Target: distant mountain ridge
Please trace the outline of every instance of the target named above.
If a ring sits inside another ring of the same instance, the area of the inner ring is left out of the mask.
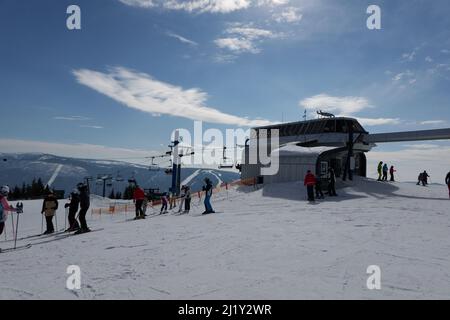
[[[95,178],[91,183],[91,193],[102,195],[103,184],[97,184],[96,179],[99,174],[111,174],[114,179],[111,186],[106,188],[106,196],[110,193],[112,188],[117,192],[123,192],[128,184],[128,179],[135,178],[139,184],[145,188],[158,188],[162,191],[168,191],[172,176],[165,173],[163,169],[151,172],[147,166],[119,161],[109,160],[83,159],[57,156],[49,154],[32,153],[12,154],[0,153],[0,184],[6,184],[11,187],[20,186],[24,183],[30,183],[34,179],[41,178],[44,184],[52,180],[52,189],[65,190],[66,195],[80,182],[84,181],[84,177],[91,176]],[[214,185],[223,182],[230,182],[239,179],[239,173],[220,170],[182,167],[181,181],[188,178],[192,191],[200,190],[204,179],[207,175],[212,181]]]

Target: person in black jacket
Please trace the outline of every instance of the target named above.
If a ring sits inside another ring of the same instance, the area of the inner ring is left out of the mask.
[[[336,177],[335,172],[333,168],[329,168],[328,172],[329,174],[328,192],[328,195],[331,196],[337,196],[336,189]]]
[[[86,216],[87,212],[90,206],[90,196],[88,188],[88,186],[80,182],[77,186],[78,190],[80,194],[80,208],[79,215],[80,229],[74,234],[80,234],[88,232],[92,231],[87,227]]]
[[[445,179],[445,183],[447,184],[449,192],[449,198],[450,196],[450,171],[449,171]]]
[[[78,189],[74,189],[71,194],[70,197],[70,203],[65,204],[65,208],[69,208],[68,221],[69,219],[69,228],[65,231],[69,232],[76,231],[80,229],[80,227],[77,220],[76,219],[76,214],[79,208],[80,200],[79,192]]]
[[[213,186],[211,181],[209,178],[205,178],[204,180],[206,185],[203,186],[202,190],[205,191],[205,197],[204,202],[205,208],[205,212],[202,213],[205,214],[215,213],[215,212],[212,207],[210,200],[212,196],[213,190]]]

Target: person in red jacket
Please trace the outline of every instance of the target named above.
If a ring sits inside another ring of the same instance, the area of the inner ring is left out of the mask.
[[[307,188],[308,201],[315,201],[314,194],[314,188],[316,184],[316,179],[314,175],[315,174],[312,174],[311,170],[308,170],[304,180],[304,184]]]
[[[139,186],[137,184],[133,194],[133,198],[135,203],[136,211],[136,215],[135,220],[141,219],[145,219],[144,211],[142,207],[143,207],[143,203],[145,199],[145,193],[143,189]]]

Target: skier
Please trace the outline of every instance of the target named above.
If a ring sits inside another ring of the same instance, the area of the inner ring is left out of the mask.
[[[319,199],[324,199],[324,194],[322,190],[321,181],[322,181],[321,177],[317,176],[316,177],[316,182],[317,180],[315,187],[316,198]]]
[[[387,181],[388,177],[388,173],[389,169],[387,164],[385,163],[383,166],[382,170],[383,174],[382,181]]]
[[[69,208],[68,221],[69,219],[69,228],[65,231],[68,232],[76,231],[80,229],[80,227],[77,220],[76,219],[76,214],[79,208],[80,200],[79,192],[78,189],[73,189],[72,193],[70,195],[70,202],[65,204],[65,208]]]
[[[10,191],[9,187],[5,185],[0,188],[0,235],[2,234],[5,226],[5,222],[7,219],[7,212],[16,212],[18,211],[15,207],[10,206],[7,200],[7,196],[8,196]]]
[[[172,190],[170,188],[169,195],[169,210],[171,210],[176,207],[176,198]]]
[[[135,220],[141,219],[145,219],[143,208],[142,208],[145,197],[145,193],[143,189],[138,185],[137,184],[133,194],[133,198],[135,203],[135,207],[136,215]]]
[[[164,214],[167,213],[168,202],[167,195],[166,193],[163,193],[161,197],[162,204],[160,214]]]
[[[308,170],[304,180],[304,184],[307,188],[307,191],[308,201],[314,202],[315,201],[314,196],[314,187],[316,184],[316,179],[314,175],[315,174],[312,174],[311,170]]]
[[[378,181],[382,181],[382,173],[383,165],[383,161],[380,161],[378,165],[377,170],[379,176],[378,177]]]
[[[337,196],[336,189],[336,177],[335,172],[333,168],[329,168],[328,173],[329,171],[329,178],[328,191],[328,195],[331,196]]]
[[[445,183],[447,184],[449,192],[449,198],[450,196],[450,171],[449,171],[445,179]]]
[[[52,191],[49,192],[49,193],[44,199],[42,207],[41,214],[45,214],[46,224],[46,230],[43,234],[50,234],[54,233],[53,218],[55,215],[58,208],[58,201],[56,197]]]
[[[191,193],[190,188],[189,186],[185,186],[185,213],[189,213],[190,209],[191,197]],[[450,189],[450,186],[449,187]]]
[[[78,217],[79,215],[80,229],[74,233],[76,234],[80,234],[92,231],[87,227],[86,216],[87,212],[90,206],[90,196],[88,188],[88,186],[83,183],[79,183],[77,186],[78,190],[80,194],[80,209]]]
[[[391,166],[389,171],[390,175],[390,180],[391,182],[395,182],[394,174],[396,171],[394,168],[394,166]]]
[[[204,180],[205,184],[202,189],[205,193],[204,206],[205,204],[205,212],[202,213],[204,214],[215,213],[215,211],[213,209],[210,201],[212,196],[213,190],[213,188],[211,180],[209,178],[205,178]]]
[[[422,174],[422,184],[423,186],[427,186],[428,184],[428,178],[430,177],[427,172],[426,169]]]
[[[145,199],[144,197],[142,208],[144,216],[145,217],[147,216],[146,212],[147,210],[149,201],[148,194],[145,194]]]
[[[185,204],[186,194],[186,186],[183,185],[181,188],[181,192],[179,208],[178,213],[181,213],[182,209],[183,211],[184,202]]]
[[[420,185],[422,183],[423,179],[423,173],[419,173],[418,177],[418,181],[416,185]]]

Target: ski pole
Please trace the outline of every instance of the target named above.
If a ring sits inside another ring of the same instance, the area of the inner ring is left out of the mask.
[[[58,226],[57,215],[57,211],[55,211],[55,219],[56,231],[58,231]]]
[[[65,216],[64,225],[64,229],[65,231],[67,226],[68,212],[68,208],[65,208]]]
[[[12,236],[15,237],[14,221],[14,216],[12,212],[11,215],[12,229]]]
[[[44,216],[42,212],[41,214],[41,235],[43,232],[44,218]]]
[[[21,212],[22,214],[23,204],[21,203],[17,203],[16,207],[17,209],[17,214],[16,229],[15,234],[14,249],[16,249],[17,239],[18,231],[19,219]]]

